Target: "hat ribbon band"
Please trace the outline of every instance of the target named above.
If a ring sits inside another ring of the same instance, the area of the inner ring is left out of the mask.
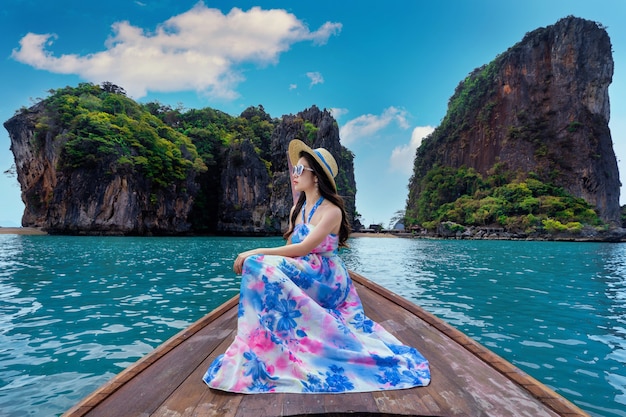
[[[313,150],[313,151],[320,159],[328,169],[328,170],[334,178],[334,174],[333,171],[320,152],[316,150]]]

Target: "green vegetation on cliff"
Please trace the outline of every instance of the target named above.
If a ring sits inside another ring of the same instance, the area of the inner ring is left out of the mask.
[[[126,97],[122,89],[107,82],[102,87],[88,83],[81,83],[76,88],[68,87],[50,91],[50,96],[42,101],[47,115],[36,124],[35,141],[43,141],[47,138],[63,143],[60,155],[58,169],[63,170],[71,170],[79,168],[103,168],[110,174],[119,171],[139,172],[158,186],[167,187],[173,183],[186,180],[191,171],[201,172],[206,171],[206,166],[199,156],[196,148],[189,138],[168,126],[136,102]]]
[[[207,108],[197,110],[193,109],[185,111],[181,109],[174,109],[156,102],[151,102],[143,106],[152,114],[157,117],[170,127],[190,138],[197,148],[202,158],[207,165],[213,165],[220,151],[226,147],[239,143],[243,140],[250,140],[260,157],[266,161],[270,160],[270,148],[272,132],[279,121],[271,118],[264,110],[263,106],[249,107],[238,117],[234,117],[218,110]]]
[[[490,175],[486,178],[471,168],[462,167],[458,169],[448,167],[434,166],[421,181],[422,191],[411,209],[406,212],[407,224],[419,224],[430,229],[435,228],[437,224],[448,221],[468,226],[486,226],[499,225],[509,230],[530,233],[537,231],[555,232],[566,231],[575,233],[581,231],[584,225],[599,226],[603,225],[592,206],[583,199],[572,196],[559,187],[541,182],[534,174],[515,177],[513,173],[504,171],[501,166],[495,166]]]
[[[270,172],[271,168],[271,160],[270,149],[272,133],[279,121],[270,117],[261,106],[248,108],[238,117],[234,117],[218,110],[207,108],[198,110],[192,109],[185,111],[155,102],[151,102],[143,105],[149,112],[179,133],[189,138],[195,146],[202,161],[209,168],[207,172],[202,173],[199,179],[200,188],[195,200],[190,219],[196,230],[201,231],[213,230],[218,219],[219,199],[214,197],[220,194],[220,167],[223,163],[223,156],[227,148],[234,150],[230,156],[243,162],[238,145],[244,140],[250,141],[254,146],[255,150]]]
[[[205,204],[217,190],[219,169],[214,169],[207,173],[209,167],[217,168],[221,154],[228,148],[244,140],[251,141],[260,157],[265,161],[269,169],[271,133],[278,122],[270,117],[261,106],[248,108],[238,118],[210,108],[186,110],[176,109],[153,102],[142,105],[127,97],[123,89],[110,83],[105,83],[101,86],[82,82],[76,87],[67,87],[50,91],[50,96],[41,101],[46,114],[36,122],[35,141],[41,144],[49,138],[62,144],[58,166],[61,171],[69,171],[82,168],[94,169],[98,167],[106,173],[125,172],[138,173],[158,186],[165,188],[175,183],[187,180],[192,172],[205,176],[201,183],[206,184],[195,202],[199,212],[207,208]]]

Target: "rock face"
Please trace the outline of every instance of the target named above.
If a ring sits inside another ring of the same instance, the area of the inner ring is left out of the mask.
[[[314,106],[295,115],[285,115],[272,133],[269,167],[258,155],[250,142],[244,141],[228,149],[221,175],[222,198],[219,205],[217,231],[221,233],[236,234],[278,233],[287,229],[289,213],[293,203],[287,157],[287,150],[289,142],[294,139],[301,139],[313,148],[324,147],[336,158],[339,168],[339,174],[336,180],[339,192],[345,198],[347,214],[353,216],[355,212],[355,195],[356,191],[352,154],[340,144],[337,123],[329,112]]]
[[[146,178],[121,170],[111,172],[110,167],[97,163],[89,167],[66,171],[57,169],[64,142],[47,132],[44,137],[36,137],[36,125],[42,118],[46,108],[40,103],[8,120],[5,124],[11,139],[11,149],[14,156],[25,209],[21,224],[26,227],[40,227],[52,233],[71,234],[109,234],[118,235],[179,234],[189,232],[191,227],[187,217],[193,203],[193,196],[198,187],[193,176],[168,188],[154,188]]]
[[[435,165],[473,168],[484,176],[498,164],[509,170],[524,173],[534,172],[542,181],[556,184],[575,196],[580,197],[596,207],[598,214],[604,221],[614,224],[619,223],[619,175],[609,127],[610,110],[608,90],[614,70],[610,40],[605,30],[598,23],[568,16],[551,26],[528,33],[523,40],[498,57],[490,64],[476,70],[461,83],[450,100],[448,112],[441,125],[418,149],[414,174],[409,187],[413,196],[420,193],[419,180]]]
[[[27,110],[22,111],[4,124],[9,133],[25,209],[21,225],[28,227],[39,227],[51,233],[70,234],[159,235],[206,233],[249,235],[281,234],[287,227],[292,200],[286,150],[290,140],[296,138],[303,140],[313,147],[325,147],[336,157],[341,173],[337,181],[339,190],[346,198],[347,211],[352,217],[356,210],[354,205],[356,188],[354,180],[353,155],[340,145],[337,124],[329,112],[313,107],[295,115],[284,116],[272,135],[270,157],[263,160],[250,140],[242,138],[220,150],[216,162],[209,167],[209,171],[200,175],[195,171],[190,171],[185,179],[173,182],[164,187],[155,187],[148,177],[105,158],[96,158],[97,163],[73,169],[57,169],[64,147],[63,132],[53,135],[49,129],[43,133],[37,127],[46,117],[47,110],[42,102]],[[201,190],[211,190],[211,194],[203,199],[205,207],[193,207]]]

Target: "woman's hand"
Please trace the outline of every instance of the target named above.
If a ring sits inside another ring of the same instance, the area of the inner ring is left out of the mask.
[[[247,257],[257,254],[257,250],[255,249],[256,250],[251,250],[240,253],[235,260],[233,265],[233,269],[236,274],[241,274],[242,272],[244,260],[248,258]]]

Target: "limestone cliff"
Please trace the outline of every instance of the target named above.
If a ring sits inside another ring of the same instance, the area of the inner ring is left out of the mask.
[[[244,141],[228,148],[221,178],[222,199],[220,201],[217,230],[221,233],[277,233],[287,229],[289,211],[293,204],[287,158],[288,143],[293,139],[301,139],[314,148],[323,147],[329,150],[336,158],[339,168],[339,174],[336,180],[339,192],[344,198],[348,214],[353,218],[355,211],[355,195],[356,191],[352,154],[340,144],[337,123],[329,112],[314,106],[295,115],[284,115],[272,133],[268,161],[263,161],[249,141]]]
[[[41,121],[50,119],[44,104],[40,103],[8,120],[5,124],[11,139],[11,149],[14,155],[18,180],[20,184],[25,209],[21,224],[26,227],[40,227],[52,233],[71,234],[109,234],[118,235],[179,234],[189,232],[191,225],[187,220],[198,186],[194,181],[196,173],[192,170],[184,180],[172,182],[165,187],[158,187],[147,177],[115,164],[111,159],[104,157],[88,161],[82,166],[71,169],[60,169],[60,162],[67,139],[66,132],[57,132],[54,128],[38,129]]]
[[[413,176],[409,184],[410,194],[406,212],[414,212],[416,202],[424,188],[424,177],[436,166],[473,168],[484,177],[496,169],[517,172],[518,177],[531,173],[542,181],[558,186],[590,203],[604,221],[614,224],[619,223],[619,175],[608,124],[610,116],[608,88],[611,82],[614,68],[610,40],[605,30],[597,23],[574,17],[567,17],[548,27],[537,29],[486,66],[477,69],[461,82],[450,99],[447,113],[440,126],[424,141],[417,151]]]
[[[122,89],[109,83],[101,87],[84,83],[75,88],[65,87],[29,109],[22,109],[4,124],[9,133],[25,209],[21,225],[28,227],[40,227],[51,233],[72,234],[155,235],[207,233],[250,235],[281,234],[286,229],[292,201],[286,151],[288,143],[293,138],[302,139],[314,147],[325,146],[334,154],[342,172],[337,182],[340,192],[346,197],[349,216],[354,216],[355,186],[351,153],[340,145],[337,125],[329,112],[313,107],[295,115],[272,120],[261,107],[248,109],[238,118],[211,109],[194,110],[184,113],[152,103],[140,105],[125,96]]]

